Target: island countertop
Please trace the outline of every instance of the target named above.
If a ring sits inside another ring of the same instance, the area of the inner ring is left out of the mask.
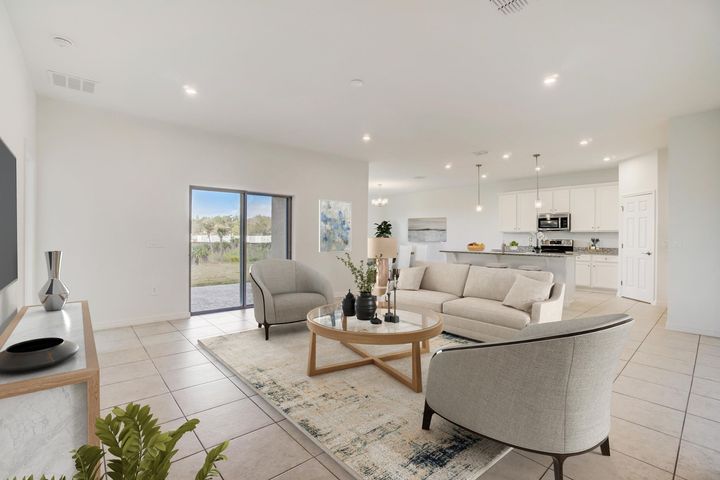
[[[474,254],[497,255],[506,255],[530,257],[561,257],[563,258],[572,257],[576,255],[575,253],[566,253],[546,252],[536,253],[532,252],[510,251],[503,252],[499,250],[472,251],[466,250],[439,250],[443,253],[462,254]]]

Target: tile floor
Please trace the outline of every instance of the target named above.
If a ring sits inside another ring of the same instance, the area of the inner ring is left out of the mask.
[[[346,479],[352,477],[228,370],[197,348],[197,339],[258,328],[251,310],[191,317],[187,319],[95,332],[101,367],[101,406],[104,414],[113,406],[137,400],[150,405],[167,429],[172,429],[189,417],[201,420],[197,430],[184,438],[171,471],[173,479],[191,479],[202,461],[206,451],[224,439],[231,439],[227,461],[218,464],[224,478],[302,480]],[[636,324],[618,366],[612,401],[611,457],[602,457],[598,451],[566,460],[566,478],[576,480],[634,479],[655,480],[707,480],[720,478],[720,339],[674,332],[665,329],[665,309],[597,292],[582,291],[564,314],[565,319],[626,311],[635,318]],[[551,458],[515,450],[508,455],[483,476],[482,480],[552,480]]]

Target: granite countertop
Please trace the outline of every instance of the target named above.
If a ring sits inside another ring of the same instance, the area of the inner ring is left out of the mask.
[[[574,250],[574,254],[579,255],[593,255],[616,256],[618,255],[618,248],[603,248],[601,247],[594,250],[590,250],[589,248],[585,247],[584,248],[580,247],[576,247]]]
[[[499,250],[472,251],[466,250],[439,250],[443,253],[464,254],[477,254],[500,255],[507,255],[531,257],[551,257],[564,258],[574,256],[574,253],[565,253],[545,252],[537,253],[526,251],[513,251],[507,250],[503,252]]]

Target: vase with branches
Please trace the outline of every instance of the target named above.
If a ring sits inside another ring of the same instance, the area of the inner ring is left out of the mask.
[[[356,299],[355,309],[356,311],[356,318],[360,320],[371,320],[375,317],[375,313],[377,309],[377,302],[376,297],[372,295],[372,289],[376,280],[377,270],[377,258],[374,265],[362,260],[356,265],[347,252],[344,257],[337,257],[350,271],[353,277],[354,282],[360,294]]]

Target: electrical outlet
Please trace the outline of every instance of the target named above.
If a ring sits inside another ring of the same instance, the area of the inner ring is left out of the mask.
[[[158,290],[157,286],[152,286],[151,289],[151,295],[153,296],[157,296],[158,294]]]

